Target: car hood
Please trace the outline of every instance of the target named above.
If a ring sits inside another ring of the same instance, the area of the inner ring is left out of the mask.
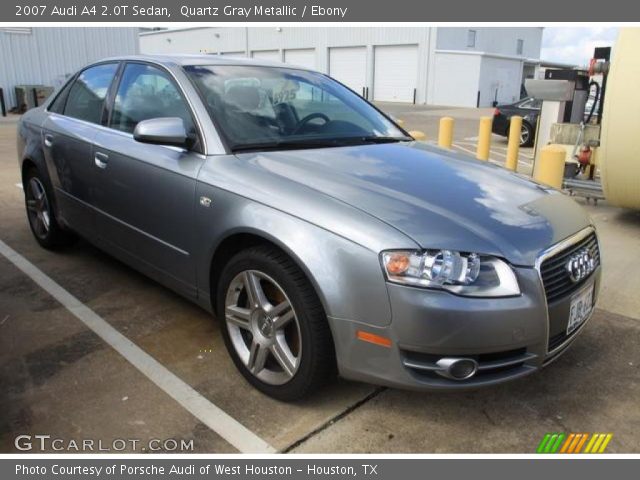
[[[517,265],[534,265],[536,257],[542,250],[589,225],[590,221],[585,211],[572,200],[558,192],[540,185],[495,165],[417,142],[239,154],[246,173],[257,177],[273,176],[300,184],[334,198],[366,213],[402,232],[423,248],[446,248],[502,256]],[[292,202],[304,202],[304,198],[291,198]],[[254,178],[261,182],[265,178]]]

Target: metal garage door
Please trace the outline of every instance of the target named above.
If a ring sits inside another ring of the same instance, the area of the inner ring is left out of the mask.
[[[413,102],[414,93],[417,83],[417,72],[418,52],[417,45],[401,45],[397,46],[375,46],[374,77],[374,100],[394,102]]]
[[[331,48],[329,51],[329,74],[334,78],[347,86],[359,94],[363,95],[363,90],[366,85],[366,67],[367,53],[365,47],[342,47],[340,48]]]
[[[284,58],[286,63],[311,69],[316,69],[316,58],[315,49],[293,49],[289,50],[285,50]]]
[[[280,52],[277,50],[263,50],[261,51],[253,51],[251,55],[253,58],[263,60],[279,62],[281,61]]]
[[[243,51],[237,51],[233,52],[223,52],[219,55],[225,56],[232,57],[245,57],[245,52]]]

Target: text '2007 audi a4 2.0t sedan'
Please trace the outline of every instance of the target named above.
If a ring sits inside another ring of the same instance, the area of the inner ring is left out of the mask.
[[[485,386],[525,376],[557,358],[577,336],[592,313],[599,287],[600,261],[596,231],[584,211],[567,196],[492,165],[415,141],[389,118],[348,88],[320,73],[277,64],[209,56],[138,56],[105,60],[82,69],[43,106],[27,112],[20,121],[18,145],[28,219],[35,238],[45,248],[61,247],[78,235],[216,314],[229,352],[241,374],[260,391],[285,401],[307,395],[338,373],[345,378],[403,388],[433,390]]]

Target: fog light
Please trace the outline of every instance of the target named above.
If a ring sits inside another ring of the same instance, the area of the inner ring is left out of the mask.
[[[458,380],[464,380],[470,378],[476,374],[478,368],[478,364],[474,359],[466,358],[441,358],[436,364],[439,368],[436,373],[447,378]]]

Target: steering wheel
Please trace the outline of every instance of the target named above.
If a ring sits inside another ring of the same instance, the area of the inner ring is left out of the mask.
[[[331,121],[329,117],[323,113],[319,112],[315,112],[317,113],[312,113],[306,116],[300,120],[295,128],[292,132],[293,135],[298,134],[310,121],[318,118],[324,120],[325,124]]]

